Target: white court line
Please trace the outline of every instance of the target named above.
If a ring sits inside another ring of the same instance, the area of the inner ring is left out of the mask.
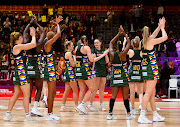
[[[180,99],[162,99],[162,101],[173,101],[180,102]]]

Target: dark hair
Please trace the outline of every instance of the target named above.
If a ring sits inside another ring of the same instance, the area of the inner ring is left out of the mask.
[[[83,35],[81,38],[81,42],[84,44],[86,41],[87,43],[87,39],[86,35]]]
[[[123,47],[123,43],[121,41],[117,41],[117,52],[120,53],[121,52]]]

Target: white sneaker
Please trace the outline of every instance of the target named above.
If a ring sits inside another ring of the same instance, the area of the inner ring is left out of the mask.
[[[78,109],[84,113],[85,114],[87,114],[87,112],[85,108],[85,105],[81,103],[81,104],[78,105],[77,108]]]
[[[105,108],[104,109],[102,105],[100,105],[99,110],[100,111],[107,111]]]
[[[129,120],[135,119],[135,117],[130,113],[128,114],[126,114],[126,119]]]
[[[146,116],[142,116],[140,115],[138,119],[138,123],[143,124],[152,124],[152,120],[151,122]]]
[[[79,111],[79,115],[87,115],[88,113],[87,112],[85,113],[81,111]]]
[[[9,113],[6,113],[5,117],[2,119],[8,121],[12,121],[12,122],[17,120]]]
[[[93,105],[89,105],[85,108],[88,110],[92,111],[93,112],[97,112],[97,109],[94,108]]]
[[[157,113],[156,112],[154,116],[153,114],[153,122],[158,122],[165,121],[165,117],[163,117]]]
[[[138,114],[138,112],[135,108],[133,109],[132,107],[131,112],[131,114],[134,115]]]
[[[166,97],[168,96],[165,95],[161,96],[161,98],[168,98]]]
[[[30,115],[26,116],[26,117],[24,121],[25,122],[39,122],[37,120],[31,117],[31,115]]]
[[[34,108],[32,108],[31,114],[34,115],[36,115],[40,117],[44,117],[43,116],[39,111],[38,109]]]
[[[59,121],[60,119],[61,118],[57,116],[52,113],[51,113],[47,115],[45,120],[48,121],[53,121],[54,120]]]
[[[109,113],[107,117],[107,120],[116,120],[117,118],[111,113]]]
[[[63,112],[70,112],[72,111],[65,106],[61,106],[61,107],[60,111]]]

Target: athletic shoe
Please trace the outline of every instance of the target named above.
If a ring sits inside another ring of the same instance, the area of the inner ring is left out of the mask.
[[[138,123],[143,124],[152,124],[152,121],[151,121],[145,116],[140,115],[138,119]]]
[[[39,122],[37,120],[31,117],[31,115],[27,115],[24,121],[25,122]]]
[[[45,104],[45,108],[48,108],[47,100],[46,102],[43,98],[42,102]]]
[[[45,120],[48,121],[53,121],[54,120],[59,121],[60,119],[61,118],[57,116],[52,113],[51,113],[47,115]]]
[[[131,114],[134,115],[138,114],[138,111],[134,108],[135,109],[131,109]]]
[[[34,115],[36,115],[40,117],[44,117],[43,116],[39,111],[38,109],[34,108],[32,108],[31,114]]]
[[[153,114],[153,122],[158,122],[165,121],[165,117],[163,117],[156,112],[154,116]]]
[[[61,107],[60,111],[63,112],[71,112],[71,110],[67,108],[65,107],[67,106],[61,106]]]
[[[107,117],[107,120],[116,120],[117,118],[111,113],[109,113]]]
[[[88,113],[87,112],[85,113],[81,111],[79,111],[79,115],[87,115]]]
[[[104,107],[103,109],[103,105],[100,105],[99,110],[100,111],[107,111]]]
[[[85,108],[88,110],[92,111],[93,112],[97,112],[97,109],[94,108],[93,105],[89,105]]]
[[[76,112],[80,111],[78,110],[76,106],[75,111]]]
[[[2,119],[8,121],[12,121],[12,122],[17,120],[9,113],[6,113],[5,117]]]
[[[126,114],[126,119],[129,120],[135,119],[135,117],[130,113],[128,114]]]
[[[168,98],[166,97],[168,96],[165,95],[161,96],[161,98]]]
[[[38,101],[38,107],[40,107],[40,103]]]
[[[85,105],[81,103],[81,104],[78,105],[77,108],[78,109],[84,113],[85,114],[87,114],[87,112],[85,108]]]

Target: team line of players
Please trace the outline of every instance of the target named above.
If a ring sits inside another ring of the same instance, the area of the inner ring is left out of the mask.
[[[156,83],[159,78],[158,65],[154,45],[158,44],[167,40],[167,35],[165,29],[165,17],[159,20],[158,26],[155,31],[151,34],[149,27],[145,26],[143,29],[142,38],[142,42],[137,35],[133,40],[130,41],[122,26],[120,26],[118,33],[110,42],[109,49],[105,50],[102,49],[102,42],[98,39],[93,40],[95,48],[91,50],[88,44],[87,38],[84,34],[80,40],[80,44],[74,49],[74,44],[70,41],[65,41],[65,63],[66,67],[64,75],[65,89],[62,100],[61,111],[71,111],[65,107],[67,97],[71,89],[73,90],[73,97],[75,104],[75,110],[80,112],[78,114],[88,114],[86,110],[87,109],[91,111],[97,111],[93,106],[93,102],[98,89],[99,91],[99,98],[100,102],[99,109],[101,111],[107,111],[103,106],[104,90],[106,82],[106,64],[109,68],[112,64],[112,72],[110,82],[111,80],[112,95],[109,104],[109,113],[107,116],[107,120],[115,120],[116,118],[113,114],[114,102],[121,87],[124,104],[126,111],[126,119],[133,119],[136,112],[134,104],[135,100],[135,86],[137,87],[139,95],[140,107],[140,115],[138,119],[138,123],[149,123],[163,121],[166,119],[159,115],[156,110],[155,97],[155,89]],[[39,116],[43,116],[37,109],[41,94],[43,83],[44,94],[48,109],[48,115],[46,116],[46,120],[60,120],[60,118],[53,113],[53,104],[56,93],[56,80],[55,57],[55,53],[52,46],[55,41],[60,37],[61,33],[58,23],[64,19],[60,16],[54,20],[56,21],[51,21],[52,26],[51,31],[48,32],[45,39],[45,33],[42,27],[37,22],[36,18],[34,16],[31,21],[27,26],[22,36],[19,32],[13,32],[11,35],[15,45],[13,48],[13,53],[15,61],[15,74],[13,79],[14,85],[14,94],[9,103],[8,110],[3,120],[14,121],[16,120],[11,114],[14,104],[23,91],[24,96],[23,102],[26,115],[24,121],[36,121],[31,115],[31,113]],[[30,112],[31,95],[33,87],[33,82],[35,82],[37,90],[34,107]],[[153,121],[149,120],[146,116],[146,110],[148,102],[150,102],[153,114]],[[41,33],[38,41],[36,44],[35,28],[31,25],[33,24],[39,27]],[[80,103],[78,106],[78,90],[76,80],[78,83],[80,90],[79,99]],[[130,97],[132,108],[130,112],[130,109],[128,95],[130,89]],[[129,55],[130,61],[129,68],[127,65],[126,55]],[[118,41],[118,38],[123,34],[124,36],[124,42]],[[31,41],[27,37],[27,33],[30,28]],[[163,36],[157,39],[156,37],[161,30]],[[90,97],[90,104],[86,107],[85,105]],[[114,43],[117,43],[115,51],[114,47]],[[53,32],[56,26],[57,33]],[[86,93],[86,84],[89,90]],[[43,49],[43,57],[41,54],[41,49]],[[90,62],[93,63],[90,69]],[[46,88],[48,88],[48,91],[46,95]],[[132,43],[133,49],[130,49]],[[75,55],[72,54],[74,50]]]

